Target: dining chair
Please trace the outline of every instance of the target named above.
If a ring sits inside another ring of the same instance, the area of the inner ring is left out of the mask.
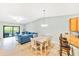
[[[66,53],[69,57],[70,53],[70,50],[71,48],[69,44],[68,43],[67,38],[64,38],[61,33],[59,38],[60,40],[60,55],[61,57],[63,53]]]
[[[35,40],[31,38],[31,50],[36,56],[37,54],[37,48]]]

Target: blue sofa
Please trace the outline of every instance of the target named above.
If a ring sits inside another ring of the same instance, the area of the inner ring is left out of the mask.
[[[21,44],[22,44],[32,41],[29,39],[33,38],[34,34],[38,35],[36,34],[38,33],[30,32],[22,32],[22,34],[15,33],[17,34],[18,41],[17,39],[17,41]]]
[[[18,35],[18,41],[20,44],[24,44],[25,43],[30,42],[30,36],[28,35]]]
[[[38,33],[34,32],[24,32],[29,35],[33,35],[33,37],[37,37],[38,37]],[[36,36],[34,36],[34,35],[35,35]]]

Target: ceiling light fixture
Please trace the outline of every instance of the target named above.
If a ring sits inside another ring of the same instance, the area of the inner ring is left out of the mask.
[[[44,20],[42,25],[41,23],[41,27],[47,27],[49,25],[45,23],[45,19],[43,19]],[[45,17],[45,11],[47,10],[43,10],[43,17]]]
[[[18,16],[8,16],[10,17],[16,21],[16,22],[20,22],[24,19],[22,17]]]
[[[24,19],[20,17],[17,19],[16,18],[16,22],[20,22]]]
[[[47,24],[41,24],[41,27],[47,27],[49,25]]]

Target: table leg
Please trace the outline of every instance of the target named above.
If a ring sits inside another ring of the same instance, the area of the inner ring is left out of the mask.
[[[40,49],[41,55],[42,57],[42,44],[40,44]]]
[[[46,50],[46,45],[45,48],[45,56],[46,54],[47,51]]]

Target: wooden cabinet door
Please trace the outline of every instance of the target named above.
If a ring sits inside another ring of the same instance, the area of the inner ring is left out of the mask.
[[[77,24],[78,22],[78,33],[79,31],[79,17],[78,20]]]
[[[76,31],[76,18],[72,18],[71,21],[70,25],[71,27],[71,31]]]

